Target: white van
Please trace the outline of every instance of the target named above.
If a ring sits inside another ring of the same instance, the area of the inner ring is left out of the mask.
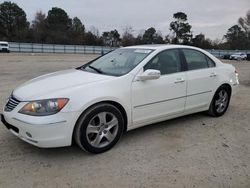
[[[5,52],[9,53],[10,52],[9,47],[9,46],[8,42],[0,41],[0,52]]]

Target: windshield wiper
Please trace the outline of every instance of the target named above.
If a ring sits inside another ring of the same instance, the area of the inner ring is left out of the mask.
[[[104,74],[103,71],[102,71],[99,69],[90,65],[88,65],[88,67],[101,74]]]

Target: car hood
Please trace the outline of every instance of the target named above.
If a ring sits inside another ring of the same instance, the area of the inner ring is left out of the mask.
[[[21,85],[13,91],[13,96],[22,101],[29,100],[34,98],[39,99],[39,97],[49,93],[54,93],[52,92],[68,88],[91,83],[101,81],[112,78],[112,76],[110,76],[99,74],[92,73],[75,69],[72,69],[68,70],[60,71],[41,76],[33,79]]]

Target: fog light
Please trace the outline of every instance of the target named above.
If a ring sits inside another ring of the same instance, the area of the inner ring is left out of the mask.
[[[26,132],[26,135],[31,138],[32,138],[32,135],[28,132]]]

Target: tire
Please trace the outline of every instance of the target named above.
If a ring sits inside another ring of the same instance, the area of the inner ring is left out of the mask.
[[[215,93],[215,94],[211,102],[208,112],[209,115],[216,117],[222,116],[227,110],[230,102],[231,94],[231,93],[228,87],[224,86],[221,86]]]
[[[81,115],[76,124],[74,131],[74,137],[75,141],[80,148],[91,153],[95,153],[95,154],[104,152],[112,148],[119,140],[122,135],[124,126],[124,119],[122,113],[114,106],[108,103],[100,103],[90,108]]]

